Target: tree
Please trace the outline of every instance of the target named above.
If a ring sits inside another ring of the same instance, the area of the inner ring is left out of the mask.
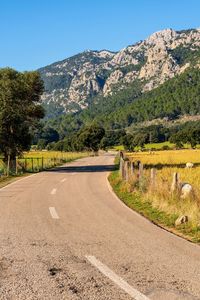
[[[135,136],[133,140],[132,145],[133,148],[137,146],[143,148],[144,148],[144,146],[148,141],[148,134],[146,133],[139,133],[136,135]]]
[[[128,133],[126,134],[121,138],[121,142],[125,149],[129,150],[134,150],[134,146],[133,149],[132,148],[133,135],[132,135]]]
[[[106,131],[104,136],[102,140],[101,139],[101,143],[100,147],[101,149],[105,149],[110,148],[117,145],[120,145],[121,141],[121,140],[126,134],[125,130],[110,130]]]
[[[58,142],[59,140],[59,136],[58,132],[54,129],[50,127],[41,127],[38,132],[36,132],[34,140],[37,143],[38,149],[43,149],[50,143],[54,142]]]
[[[191,145],[192,148],[196,147],[196,145],[200,143],[200,129],[196,129],[192,130],[189,137],[189,141]]]
[[[90,125],[92,126],[88,126],[82,129],[79,134],[78,139],[78,143],[82,145],[83,145],[84,149],[91,151],[91,150],[97,152],[99,149],[101,141],[105,134],[105,130],[101,126],[94,124]]]
[[[185,138],[181,131],[178,132],[172,135],[171,136],[169,140],[170,142],[175,144],[177,146],[175,147],[182,148],[183,148],[183,143],[185,142]]]
[[[194,147],[195,149],[196,145],[200,143],[200,123],[198,122],[187,122],[185,126],[176,133],[171,135],[170,140],[170,142],[175,143],[177,147],[182,148],[184,143],[189,143],[193,149]]]
[[[45,149],[45,148],[47,144],[45,139],[39,139],[37,144],[37,148],[38,150],[42,150]]]
[[[6,161],[15,160],[16,155],[20,155],[25,150],[29,150],[31,143],[32,133],[38,122],[44,115],[44,111],[41,105],[39,105],[41,95],[43,91],[43,83],[38,72],[27,72],[21,73],[9,68],[0,69],[0,152],[2,152]]]

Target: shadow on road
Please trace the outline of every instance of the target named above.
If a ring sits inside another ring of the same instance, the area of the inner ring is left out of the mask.
[[[80,166],[64,166],[55,168],[47,171],[48,172],[53,172],[70,173],[84,173],[101,172],[108,172],[113,171],[117,169],[117,166],[113,164],[114,165],[98,165]]]

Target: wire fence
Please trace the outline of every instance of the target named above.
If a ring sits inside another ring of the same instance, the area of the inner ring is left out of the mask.
[[[7,164],[1,156],[0,158],[0,178],[3,178],[8,176],[17,175],[21,175],[25,173],[33,173],[38,172],[57,166],[65,163],[69,161],[70,160],[66,158],[50,157],[52,158],[44,157],[34,157],[16,158],[16,160],[10,162],[9,169]]]

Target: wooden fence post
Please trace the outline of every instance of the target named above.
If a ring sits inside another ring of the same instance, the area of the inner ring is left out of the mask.
[[[33,158],[31,158],[32,168],[32,172],[34,172],[34,165]]]
[[[140,161],[139,166],[139,173],[138,174],[139,180],[142,178],[143,174],[143,165]]]
[[[120,157],[120,166],[119,170],[120,172],[120,176],[123,177],[123,163],[124,165],[123,159],[124,158]]]
[[[124,161],[124,166],[123,179],[126,180],[127,178],[127,161]]]
[[[37,158],[37,171],[39,171],[40,170],[39,165],[39,158]]]
[[[134,174],[134,164],[131,160],[130,165],[130,175],[133,176]]]
[[[154,168],[151,169],[150,178],[150,182],[152,187],[156,186],[155,185],[156,173],[156,169]]]
[[[125,162],[123,158],[121,160],[122,165],[121,174],[122,179],[124,179],[125,171]]]
[[[129,179],[129,162],[127,159],[125,162],[125,179],[128,183]]]
[[[42,158],[41,165],[42,171],[44,168],[44,158],[42,156],[41,160]]]
[[[8,155],[7,168],[7,178],[9,176],[10,170],[10,154]]]
[[[16,175],[18,175],[18,158],[16,156],[16,166],[15,166],[16,168],[15,172],[16,170]]]
[[[179,186],[179,173],[175,172],[173,174],[173,178],[171,187],[171,191],[173,192],[177,191],[177,190]]]
[[[27,170],[27,159],[25,157],[25,166],[24,167],[26,172]]]

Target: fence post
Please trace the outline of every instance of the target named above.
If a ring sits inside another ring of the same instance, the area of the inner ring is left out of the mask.
[[[27,171],[27,159],[25,157],[25,165],[24,168],[25,166],[25,171]]]
[[[150,178],[151,186],[154,187],[155,185],[156,173],[156,169],[154,168],[151,169]]]
[[[139,180],[142,178],[143,174],[143,165],[140,161],[139,166],[139,173],[138,174]]]
[[[34,165],[33,158],[31,158],[32,168],[32,172],[34,172]]]
[[[128,180],[130,180],[131,173],[131,169],[132,163],[129,159],[128,164]]]
[[[125,162],[125,181],[127,181],[128,183],[129,179],[129,162],[127,159]]]
[[[16,167],[15,165],[16,169],[16,175],[18,175],[18,158],[16,156]]]
[[[125,162],[123,158],[121,156],[121,175],[122,179],[124,179],[125,169],[124,171],[125,163]]]
[[[179,186],[179,173],[175,172],[173,174],[173,178],[171,187],[171,191],[173,192],[177,191],[177,190]]]
[[[9,176],[10,170],[10,154],[8,155],[7,168],[7,178]]]
[[[120,157],[120,169],[119,167],[120,172],[120,176],[123,177],[123,162],[124,164],[123,159],[124,158]]]
[[[123,160],[123,180],[125,180],[126,176],[126,162],[127,161]]]
[[[134,174],[134,164],[131,160],[130,165],[130,173],[132,177]]]
[[[41,162],[42,166],[41,167],[43,171],[44,168],[44,160],[42,156],[42,161]]]

